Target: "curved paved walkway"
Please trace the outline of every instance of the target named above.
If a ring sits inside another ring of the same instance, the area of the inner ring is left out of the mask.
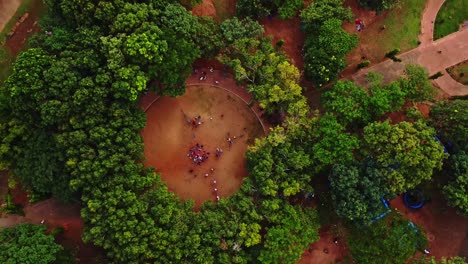
[[[426,68],[431,76],[440,71],[445,74],[434,81],[441,89],[450,96],[459,96],[468,94],[468,86],[459,83],[452,79],[445,69],[462,62],[468,59],[468,30],[464,30],[456,32],[438,40],[432,42],[433,36],[434,22],[440,8],[445,1],[443,0],[429,0],[422,17],[421,26],[421,33],[419,37],[421,45],[414,49],[397,56],[403,62],[394,62],[388,59],[371,67],[361,70],[350,78],[358,84],[364,86],[368,85],[365,80],[369,71],[374,71],[384,75],[384,83],[390,82],[396,79],[403,74],[405,65],[410,63],[414,64],[418,64]]]

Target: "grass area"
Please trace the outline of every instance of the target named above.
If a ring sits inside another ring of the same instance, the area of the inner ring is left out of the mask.
[[[373,22],[367,24],[365,30],[358,34],[359,38],[358,46],[347,55],[347,60],[350,67],[345,70],[346,74],[355,73],[357,64],[363,60],[362,56],[366,57],[365,59],[371,61],[371,63],[378,63],[385,59],[385,54],[390,51],[399,48],[402,53],[418,46],[419,42],[418,38],[420,31],[421,18],[427,0],[400,0],[397,6],[373,19]],[[356,33],[355,28],[353,23],[352,28],[352,33]],[[355,16],[358,17],[361,12],[358,10]],[[366,17],[359,17],[366,20]]]
[[[457,31],[459,30],[459,25],[463,23],[468,20],[468,1],[464,0],[447,0],[443,5],[439,11],[436,18],[434,32],[434,39],[438,39]]]
[[[447,69],[447,71],[451,76],[454,79],[458,82],[464,84],[464,85],[468,85],[468,61],[465,61],[461,63],[451,67]]]
[[[390,11],[384,20],[380,21],[379,29],[385,25],[385,30],[374,40],[384,53],[396,48],[399,48],[402,52],[417,47],[418,43],[418,36],[420,32],[420,22],[425,5],[426,0],[402,0],[394,9]]]

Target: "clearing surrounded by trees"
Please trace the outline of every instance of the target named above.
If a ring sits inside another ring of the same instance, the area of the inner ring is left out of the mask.
[[[5,8],[5,0],[0,0],[0,211],[0,263],[187,263],[212,264],[285,263],[313,264],[344,263],[371,264],[467,264],[468,250],[468,99],[468,87],[451,77],[466,77],[463,63],[467,60],[466,1],[454,0],[177,0],[120,1],[106,0],[25,0],[11,3],[19,7]]]

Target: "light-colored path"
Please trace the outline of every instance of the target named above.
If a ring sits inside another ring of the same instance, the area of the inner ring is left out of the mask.
[[[0,0],[0,30],[1,32],[7,23],[8,23],[15,13],[21,2],[21,0]]]
[[[374,71],[384,75],[384,82],[387,83],[393,81],[403,74],[405,65],[410,63],[414,64],[418,64],[426,68],[431,75],[441,71],[444,75],[433,81],[438,87],[450,96],[468,95],[468,87],[455,81],[445,70],[445,69],[462,62],[468,59],[468,30],[459,31],[433,42],[434,23],[438,12],[445,0],[428,0],[427,4],[422,16],[421,25],[421,34],[418,36],[421,43],[417,48],[396,56],[403,62],[394,62],[388,59],[371,67],[361,70],[351,77],[352,80],[362,86],[368,86],[365,80],[369,71]]]
[[[421,22],[421,30],[420,34],[418,38],[421,43],[420,46],[425,46],[429,44],[433,41],[433,37],[434,25],[437,14],[441,7],[445,1],[446,0],[428,0],[426,4],[425,10],[423,12]]]
[[[364,86],[368,85],[365,80],[367,75],[370,71],[374,71],[384,75],[384,82],[388,83],[396,79],[402,75],[406,64],[418,64],[426,68],[431,76],[439,71],[443,71],[447,68],[462,62],[468,59],[468,30],[463,30],[449,35],[443,38],[419,47],[397,56],[403,62],[394,62],[388,59],[383,62],[360,71],[350,78],[360,85]],[[463,95],[468,94],[468,87],[453,81],[448,81],[447,78],[451,78],[448,74],[444,74],[445,78],[436,81],[440,88],[450,96]]]

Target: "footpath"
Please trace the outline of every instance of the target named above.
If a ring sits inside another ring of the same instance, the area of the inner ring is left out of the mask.
[[[444,75],[433,81],[438,87],[450,96],[457,96],[468,95],[468,87],[462,84],[457,82],[447,73],[445,69],[467,60],[468,60],[468,30],[462,30],[449,35],[443,38],[433,41],[434,23],[438,12],[445,0],[429,0],[422,16],[421,25],[421,34],[418,36],[421,43],[417,48],[396,56],[403,61],[395,62],[389,59],[365,69],[359,71],[351,77],[351,80],[362,86],[367,86],[366,78],[369,72],[373,71],[384,75],[384,83],[390,82],[396,79],[403,74],[406,64],[418,64],[426,68],[431,76],[437,72],[441,71]]]

